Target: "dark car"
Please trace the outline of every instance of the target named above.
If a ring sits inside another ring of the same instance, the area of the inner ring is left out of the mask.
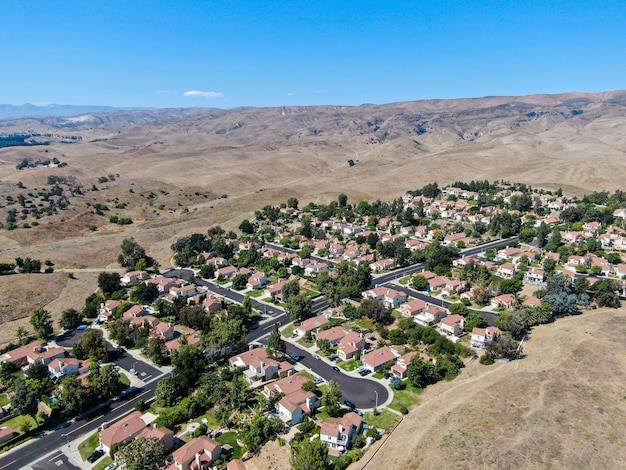
[[[89,463],[93,463],[98,460],[98,459],[104,455],[104,451],[102,449],[98,449],[94,451],[87,459]]]
[[[358,373],[362,376],[363,376],[367,375],[371,373],[371,370],[367,369],[363,369]]]
[[[385,379],[388,379],[392,377],[392,374],[390,373],[385,373],[384,376]]]
[[[332,366],[332,370],[337,371],[335,372],[339,372],[340,371],[339,367],[335,366]]]
[[[344,403],[344,405],[351,409],[356,409],[356,407],[351,401],[345,400]]]

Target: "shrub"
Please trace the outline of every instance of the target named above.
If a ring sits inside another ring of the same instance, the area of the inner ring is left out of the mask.
[[[479,362],[484,365],[490,365],[494,363],[495,362],[494,358],[491,354],[487,353],[486,353],[480,358]]]
[[[402,414],[404,415],[408,414],[409,410],[408,409],[405,405],[401,405],[398,407],[398,411]]]

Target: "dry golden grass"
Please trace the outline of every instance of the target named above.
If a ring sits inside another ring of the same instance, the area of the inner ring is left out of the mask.
[[[32,327],[28,322],[33,309],[44,308],[50,312],[57,328],[61,312],[69,308],[82,309],[85,297],[96,290],[97,284],[97,273],[76,272],[73,279],[69,278],[68,273],[58,273],[46,274],[21,274],[9,276],[0,276],[0,325],[0,347],[16,339],[15,333],[20,326],[32,332]]]
[[[626,438],[620,430],[626,429],[626,413],[623,377],[626,370],[626,357],[621,353],[626,336],[626,309],[595,311],[536,328],[525,348],[527,356],[522,360],[503,365],[483,366],[474,362],[454,381],[429,387],[421,397],[421,404],[408,415],[371,461],[364,467],[362,462],[349,468],[473,469],[622,468],[626,458]]]

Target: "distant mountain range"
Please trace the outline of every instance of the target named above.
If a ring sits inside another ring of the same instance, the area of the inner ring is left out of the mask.
[[[65,105],[49,104],[51,105],[40,106],[27,103],[22,105],[17,106],[6,104],[0,104],[0,119],[25,117],[36,116],[74,116],[87,113],[104,112],[108,112],[117,109],[110,106],[103,106],[89,105],[85,106]]]

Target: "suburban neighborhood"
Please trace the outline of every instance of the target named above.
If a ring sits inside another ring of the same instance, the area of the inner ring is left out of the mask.
[[[578,199],[521,185],[485,182],[458,183],[441,189],[434,183],[387,202],[349,204],[344,193],[326,207],[312,203],[302,206],[294,197],[278,207],[266,206],[241,223],[238,233],[216,227],[178,239],[171,247],[175,269],[153,269],[145,251],[132,239],[126,240],[119,258],[127,273],[102,272],[97,293],[87,293],[83,311],[64,312],[62,329],[53,326],[47,311],[35,311],[31,320],[35,335],[24,333],[0,355],[4,400],[0,441],[10,453],[29,438],[47,438],[97,417],[104,420],[85,440],[66,445],[84,468],[138,468],[139,464],[171,469],[245,468],[270,439],[290,450],[295,467],[305,448],[318,446],[335,468],[344,468],[391,432],[416,403],[422,389],[441,380],[454,380],[470,360],[485,365],[518,359],[532,327],[597,307],[617,307],[626,293],[626,234],[621,194],[598,193]],[[125,402],[129,411],[111,420],[98,407],[113,408]]]

